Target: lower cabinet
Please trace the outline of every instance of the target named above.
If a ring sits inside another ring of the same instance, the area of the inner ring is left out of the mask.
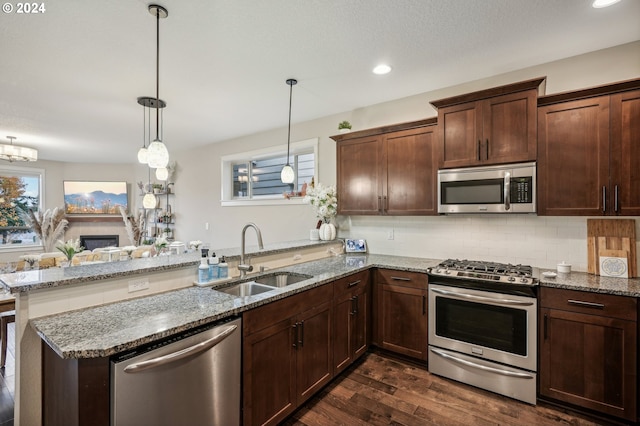
[[[333,343],[334,365],[334,375],[338,374],[368,350],[370,339],[370,310],[371,302],[369,276],[368,270],[334,281],[334,320]]]
[[[250,425],[278,424],[314,393],[330,381],[333,376],[333,352],[331,348],[333,286],[329,284],[256,308],[243,314],[244,349],[243,372],[243,424]]]
[[[375,342],[381,348],[403,355],[427,361],[427,337],[428,329],[427,300],[428,294],[426,274],[402,271],[379,269],[376,276],[376,293],[375,312],[376,321]]]
[[[540,287],[539,346],[540,395],[636,422],[637,362],[637,298]]]

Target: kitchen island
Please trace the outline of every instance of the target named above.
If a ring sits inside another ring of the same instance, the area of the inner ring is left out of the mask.
[[[36,339],[32,346],[39,344],[39,336],[62,358],[83,359],[105,357],[216,321],[336,280],[353,273],[371,268],[383,268],[425,273],[428,268],[437,264],[440,260],[366,254],[333,256],[339,251],[335,250],[327,257],[282,267],[277,270],[306,275],[313,277],[287,287],[248,297],[238,298],[207,287],[192,287],[197,259],[197,255],[184,260],[185,264],[176,263],[175,267],[165,264],[158,266],[165,281],[175,281],[175,269],[186,268],[187,274],[182,273],[182,287],[141,298],[112,302],[97,303],[93,306],[77,310],[68,309],[30,316],[31,327],[24,334]],[[541,278],[540,286],[554,287],[635,297],[640,296],[640,279],[630,280],[600,277],[578,272],[565,275],[560,274],[555,278]],[[17,294],[36,296],[40,292],[14,284],[11,288]],[[60,288],[47,296],[53,302],[60,299],[55,297]],[[216,284],[214,288],[226,287],[232,283]],[[132,270],[129,275],[122,271],[125,277],[136,276]],[[32,284],[42,290],[42,284]]]

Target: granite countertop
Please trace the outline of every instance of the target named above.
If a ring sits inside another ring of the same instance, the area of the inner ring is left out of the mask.
[[[441,260],[409,257],[368,254],[345,254],[277,269],[260,275],[269,275],[283,271],[312,276],[298,283],[257,295],[239,298],[215,290],[238,282],[253,280],[256,275],[241,280],[237,279],[214,287],[193,287],[45,317],[33,319],[29,322],[39,335],[63,358],[86,358],[110,356],[217,320],[236,315],[253,308],[327,283],[362,270],[376,267],[419,272],[426,272],[428,268],[437,265]],[[540,286],[640,297],[640,279],[606,278],[579,272],[560,274],[554,278],[541,277]]]
[[[62,268],[51,268],[40,270],[19,272],[0,275],[0,283],[12,293],[28,292],[28,291],[93,282],[97,280],[120,278],[140,274],[191,267],[200,263],[200,252],[194,252],[185,254],[135,259],[127,261],[119,261],[99,263]],[[270,255],[289,251],[298,248],[305,248],[322,245],[335,244],[335,241],[321,241],[299,240],[271,244],[267,244],[263,250],[259,250],[257,246],[247,247],[246,254],[249,258],[254,255]],[[239,247],[238,248],[214,249],[218,257],[223,256],[230,260],[239,259],[240,253]]]

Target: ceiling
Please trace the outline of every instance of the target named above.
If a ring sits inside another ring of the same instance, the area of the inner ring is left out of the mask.
[[[284,81],[292,76],[300,81],[293,89],[292,123],[314,119],[629,42],[640,40],[640,1],[625,0],[606,9],[592,9],[590,0],[252,0],[163,0],[158,3],[168,9],[169,17],[160,21],[160,98],[168,102],[164,112],[164,141],[170,151],[188,149],[287,125],[289,87]],[[19,137],[15,143],[37,148],[41,159],[78,162],[132,163],[143,142],[143,109],[135,100],[140,96],[155,96],[156,20],[147,10],[148,2],[139,0],[111,0],[103,2],[71,0],[44,2],[46,12],[38,14],[3,13],[0,17],[2,63],[0,85],[0,142],[8,135]],[[386,76],[373,75],[370,70],[380,62],[388,62],[394,69]]]

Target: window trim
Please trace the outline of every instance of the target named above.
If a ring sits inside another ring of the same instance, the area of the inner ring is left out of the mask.
[[[305,204],[302,197],[294,197],[287,199],[282,196],[260,196],[257,198],[242,200],[232,198],[232,190],[233,172],[232,165],[236,162],[258,160],[281,155],[286,156],[287,149],[287,145],[280,145],[267,148],[241,153],[221,156],[221,198],[220,202],[222,207],[241,206],[272,205],[292,205]],[[318,148],[319,138],[312,138],[290,144],[290,156],[308,152],[311,147],[314,154],[315,163],[314,178],[317,182],[318,170]]]
[[[1,164],[0,167],[0,172],[18,173],[27,174],[39,175],[39,209],[44,211],[45,205],[45,190],[44,186],[46,181],[45,174],[45,169],[32,167],[25,167]],[[44,247],[41,240],[36,244],[26,244],[24,245],[20,244],[16,246],[10,245],[0,245],[0,253],[8,253],[19,252],[23,253],[28,252],[41,252]]]

